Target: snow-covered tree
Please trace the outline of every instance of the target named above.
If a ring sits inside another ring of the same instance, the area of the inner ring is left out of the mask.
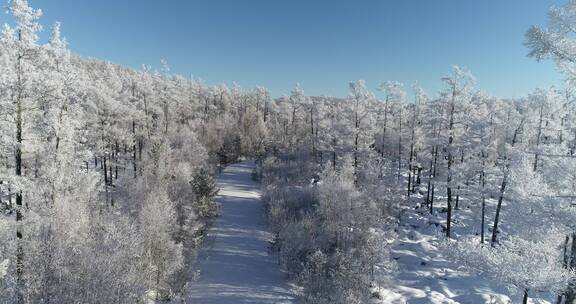
[[[529,292],[562,292],[574,278],[574,272],[564,267],[562,263],[562,257],[558,249],[562,242],[562,235],[551,231],[548,236],[541,240],[533,241],[518,237],[511,237],[502,241],[498,247],[492,247],[481,244],[472,239],[460,240],[456,242],[448,242],[443,245],[449,256],[457,260],[465,267],[485,274],[494,279],[523,294],[522,304],[528,303]]]

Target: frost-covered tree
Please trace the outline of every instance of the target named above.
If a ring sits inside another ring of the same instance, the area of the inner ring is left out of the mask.
[[[444,113],[446,114],[445,121],[445,133],[446,141],[445,145],[446,173],[446,189],[447,205],[446,236],[451,238],[451,225],[452,217],[455,182],[454,177],[455,173],[453,168],[456,160],[458,149],[455,142],[462,129],[461,124],[463,123],[460,119],[465,110],[466,105],[469,101],[472,93],[472,87],[474,79],[470,72],[457,66],[453,66],[453,75],[443,78],[447,86],[447,90],[442,98],[445,108]]]
[[[408,181],[407,184],[407,195],[409,196],[416,191],[416,186],[421,184],[422,165],[418,162],[418,155],[423,146],[423,133],[421,113],[421,107],[426,104],[428,98],[423,89],[416,84],[414,87],[414,104],[410,106],[411,110],[408,127],[409,135]]]
[[[148,201],[144,204],[140,214],[140,223],[144,237],[143,242],[143,266],[148,282],[148,288],[154,295],[155,301],[165,297],[162,293],[169,290],[169,280],[182,266],[183,261],[181,245],[175,243],[172,236],[175,232],[176,215],[173,204],[162,190],[152,192],[155,194],[148,196]]]
[[[494,279],[523,294],[522,303],[528,303],[529,292],[562,292],[574,278],[574,270],[566,269],[562,263],[562,257],[558,249],[562,241],[562,235],[550,231],[551,235],[541,240],[533,241],[518,237],[511,237],[502,241],[500,245],[496,247],[485,246],[472,239],[459,240],[458,242],[450,242],[443,244],[449,256],[457,260],[465,267],[485,274]]]
[[[39,96],[44,90],[42,85],[39,71],[42,66],[42,55],[39,51],[38,40],[38,33],[42,28],[38,21],[42,14],[41,10],[32,9],[26,0],[14,0],[9,3],[9,12],[15,19],[15,28],[5,25],[2,38],[7,66],[5,72],[4,83],[7,87],[3,91],[8,95],[1,99],[6,103],[2,107],[5,116],[10,122],[5,131],[9,134],[8,145],[13,146],[14,163],[9,167],[15,172],[7,175],[9,182],[13,184],[15,199],[16,222],[23,222],[24,216],[24,205],[23,198],[26,194],[30,173],[23,172],[23,163],[28,155],[24,153],[27,147],[34,147],[26,142],[26,138],[31,138],[34,127],[34,121],[39,100]],[[22,223],[18,223],[18,227],[16,232],[18,245],[15,259],[16,265],[16,279],[17,283],[16,292],[16,303],[24,303],[25,292],[24,273],[24,250],[21,243],[23,238]]]
[[[15,0],[9,2],[8,11],[14,16],[15,26],[5,26],[0,41],[0,65],[4,71],[0,77],[0,130],[1,168],[0,195],[1,207],[0,258],[2,265],[0,282],[2,301],[7,303],[44,302],[64,303],[71,302],[95,303],[134,302],[140,300],[147,288],[152,289],[147,273],[153,268],[162,288],[181,288],[183,282],[176,272],[191,260],[194,249],[194,236],[204,225],[191,208],[196,198],[190,183],[200,167],[209,168],[207,150],[196,137],[200,117],[194,113],[199,102],[195,93],[205,85],[194,82],[192,86],[180,78],[148,70],[136,71],[98,60],[81,58],[67,49],[67,44],[60,31],[60,24],[56,23],[46,44],[41,44],[38,39],[40,10],[32,9],[25,0]],[[143,253],[156,251],[149,249],[153,242],[145,237],[153,233],[163,242],[162,250],[171,251],[158,260],[148,259],[144,268]],[[141,212],[148,203],[157,200],[168,205],[156,208],[174,215],[161,218],[159,212]],[[156,192],[149,189],[158,189],[169,198],[156,199]],[[174,209],[187,210],[175,217]],[[184,251],[181,244],[185,244],[189,250]]]
[[[548,25],[545,29],[534,25],[527,31],[525,44],[529,51],[528,56],[534,58],[539,61],[546,59],[553,59],[559,67],[571,81],[574,81],[575,74],[576,52],[576,41],[573,36],[574,32],[574,25],[576,17],[576,1],[570,0],[563,6],[551,8],[548,15]]]
[[[359,81],[349,83],[349,89],[348,104],[350,116],[348,119],[352,129],[352,144],[354,176],[357,178],[358,172],[358,168],[361,155],[365,152],[369,144],[368,140],[370,137],[370,127],[369,120],[372,109],[372,105],[374,98],[374,96],[366,87],[365,81],[359,79]]]
[[[275,247],[279,252],[281,262],[304,288],[303,300],[307,303],[364,303],[370,299],[370,286],[382,285],[389,277],[394,265],[389,258],[389,246],[388,239],[393,237],[393,216],[380,207],[381,191],[360,191],[357,187],[353,157],[347,156],[335,170],[329,164],[319,176],[320,182],[316,187],[296,186],[307,179],[296,178],[301,176],[303,167],[305,176],[314,175],[315,166],[303,166],[303,162],[312,162],[304,157],[293,161],[287,160],[270,159],[266,161],[263,181],[267,187],[266,200],[271,223],[276,235]]]

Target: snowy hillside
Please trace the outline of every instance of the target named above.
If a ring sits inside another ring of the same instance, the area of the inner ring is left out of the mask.
[[[398,228],[398,238],[394,243],[391,250],[393,259],[398,262],[398,272],[390,285],[380,291],[381,297],[380,303],[462,303],[470,304],[479,303],[521,303],[522,293],[512,288],[507,288],[497,281],[480,273],[475,273],[466,268],[459,262],[451,261],[444,250],[438,244],[443,241],[443,226],[442,222],[444,214],[438,213],[432,217],[424,207],[416,208],[407,205]],[[479,205],[464,199],[461,203],[461,209],[455,212],[455,235],[466,235],[473,234],[479,242],[479,219],[474,217],[475,212],[471,209],[479,208]],[[529,303],[555,303],[555,295],[548,293],[541,293],[533,296]],[[496,201],[488,200],[487,209],[493,211],[496,205]]]

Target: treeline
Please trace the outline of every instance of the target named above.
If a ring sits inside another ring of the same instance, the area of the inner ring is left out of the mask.
[[[540,89],[522,99],[498,99],[474,88],[474,77],[466,69],[454,67],[451,74],[442,78],[445,87],[432,99],[416,86],[409,93],[397,82],[385,82],[379,88],[379,98],[361,81],[350,83],[348,98],[306,97],[298,86],[290,95],[274,104],[275,119],[267,124],[272,150],[262,167],[271,223],[277,236],[276,244],[281,262],[302,285],[306,303],[363,303],[370,291],[381,285],[379,279],[394,277],[385,258],[388,248],[387,239],[393,238],[393,215],[401,222],[404,208],[418,209],[421,214],[428,213],[429,225],[437,225],[446,239],[439,245],[457,264],[463,264],[523,293],[526,302],[530,292],[556,292],[559,301],[571,301],[574,297],[573,281],[576,258],[574,224],[575,171],[576,134],[573,87]],[[473,211],[478,227],[464,227],[455,217],[463,205]],[[374,236],[380,243],[379,259],[372,255]],[[372,276],[373,265],[381,265],[382,273]]]
[[[280,261],[303,286],[304,299],[309,303],[361,303],[388,278],[393,278],[392,265],[386,258],[394,227],[405,208],[415,208],[429,215],[429,224],[438,225],[443,236],[454,241],[443,244],[446,253],[459,263],[464,263],[473,269],[491,273],[493,278],[524,291],[550,291],[571,295],[572,266],[569,261],[576,261],[573,240],[574,156],[576,145],[572,92],[569,88],[539,90],[519,100],[502,100],[475,90],[473,76],[465,69],[455,67],[450,75],[442,78],[446,87],[434,98],[430,98],[416,86],[409,95],[398,82],[386,82],[380,87],[382,98],[377,98],[362,81],[350,83],[350,94],[346,99],[306,97],[299,88],[277,104],[282,115],[271,136],[279,152],[263,161],[262,170],[271,222],[277,235],[276,246],[280,253]],[[471,208],[479,220],[478,227],[455,228],[455,215],[461,209],[464,199],[466,208]],[[378,243],[379,255],[373,255],[375,239]],[[339,282],[340,275],[350,281]],[[488,201],[496,206],[487,208]],[[377,276],[371,272],[381,269]]]

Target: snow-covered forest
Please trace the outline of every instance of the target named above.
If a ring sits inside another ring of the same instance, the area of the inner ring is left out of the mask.
[[[426,92],[420,87],[387,80],[373,90],[362,80],[349,82],[347,97],[310,96],[297,84],[290,95],[275,99],[265,87],[211,86],[197,79],[174,75],[164,60],[159,70],[145,66],[137,70],[97,59],[84,58],[69,50],[58,22],[50,27],[50,40],[40,42],[39,33],[43,30],[41,9],[31,8],[27,0],[10,0],[7,7],[15,22],[3,27],[0,45],[0,303],[140,303],[181,298],[184,304],[186,291],[195,284],[195,260],[206,233],[219,214],[217,177],[222,168],[245,158],[257,161],[252,177],[261,184],[269,232],[275,235],[268,248],[301,303],[573,303],[576,299],[576,89],[576,0],[550,10],[548,25],[526,29],[525,50],[535,60],[553,59],[566,79],[565,86],[536,89],[523,98],[503,99],[484,93],[469,70],[455,65],[437,76],[445,85],[440,92]]]

